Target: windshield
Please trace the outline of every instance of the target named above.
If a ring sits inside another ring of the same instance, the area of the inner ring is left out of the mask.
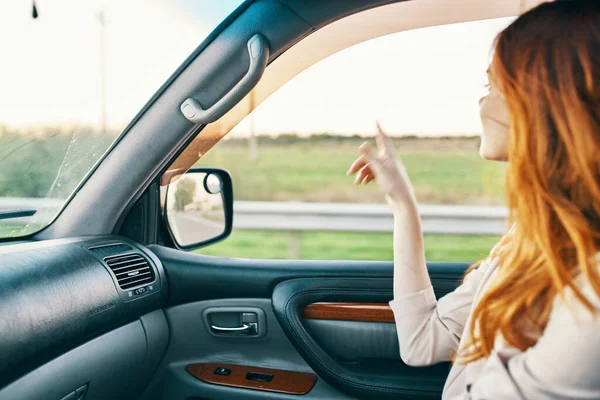
[[[181,63],[220,22],[240,4],[243,0],[197,0],[129,1],[33,0],[0,3],[0,52],[2,59],[0,78],[0,238],[25,236],[41,229],[52,221],[75,189],[102,157],[127,124]]]

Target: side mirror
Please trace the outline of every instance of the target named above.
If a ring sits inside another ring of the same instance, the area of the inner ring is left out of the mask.
[[[215,168],[193,168],[183,174],[171,176],[167,187],[166,202],[164,206],[164,214],[168,229],[175,244],[181,249],[189,250],[201,247],[224,239],[230,235],[232,229],[233,215],[233,194],[231,177],[227,171]]]

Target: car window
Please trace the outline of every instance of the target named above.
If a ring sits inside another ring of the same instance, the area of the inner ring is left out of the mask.
[[[22,236],[35,232],[49,224],[77,186],[86,176],[134,116],[184,60],[219,23],[240,4],[243,0],[199,1],[176,0],[147,2],[142,0],[104,1],[52,0],[47,1],[19,1],[1,2],[0,10],[0,52],[2,59],[0,84],[0,238]]]
[[[199,161],[198,165],[227,168],[233,177],[235,201],[234,232],[226,241],[196,251],[205,254],[233,257],[324,259],[389,260],[393,257],[391,215],[376,185],[356,186],[345,173],[358,154],[358,146],[375,135],[377,122],[392,137],[411,178],[421,207],[428,261],[473,261],[484,257],[498,240],[504,226],[503,178],[506,165],[482,160],[478,153],[480,125],[478,99],[486,94],[487,71],[493,39],[512,19],[506,18],[426,28],[389,35],[351,47],[320,62],[296,77],[266,100]]]

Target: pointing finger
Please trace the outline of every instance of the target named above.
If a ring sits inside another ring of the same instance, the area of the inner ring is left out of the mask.
[[[392,140],[383,130],[380,125],[378,121],[376,123],[378,132],[376,138],[377,145],[380,150],[385,151],[392,153],[395,151],[394,145]]]

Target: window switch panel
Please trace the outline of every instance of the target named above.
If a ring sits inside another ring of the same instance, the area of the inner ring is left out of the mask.
[[[272,374],[255,372],[248,372],[246,375],[246,379],[249,380],[257,381],[262,382],[272,382],[274,377]]]

